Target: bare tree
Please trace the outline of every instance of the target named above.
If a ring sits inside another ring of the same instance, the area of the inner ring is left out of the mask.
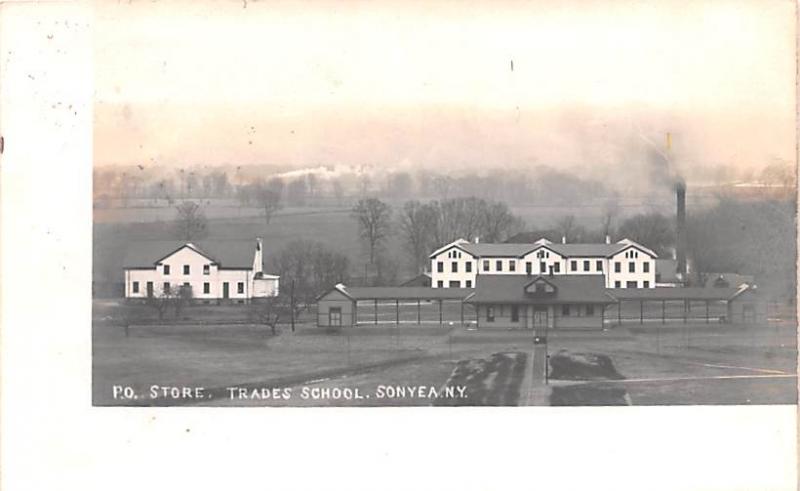
[[[279,322],[284,316],[285,307],[281,304],[279,299],[275,298],[267,298],[254,301],[250,304],[249,315],[252,321],[270,328],[271,333],[274,337],[277,333],[277,326]]]
[[[207,236],[207,220],[201,206],[197,203],[193,201],[187,201],[178,205],[176,208],[178,216],[175,225],[175,234],[179,239],[187,242],[201,239]]]
[[[270,258],[271,269],[280,275],[282,284],[290,286],[281,288],[282,305],[291,305],[295,317],[304,310],[315,303],[317,296],[338,283],[342,283],[348,280],[349,261],[346,256],[331,250],[320,242],[305,240],[300,239],[289,243],[275,255]],[[288,294],[292,298],[285,298]]]
[[[376,252],[383,244],[390,234],[391,230],[391,207],[387,204],[375,198],[360,199],[352,211],[352,216],[357,222],[359,230],[360,236],[369,249],[370,265],[375,263]]]
[[[568,242],[574,242],[579,240],[585,233],[585,229],[577,223],[574,215],[566,215],[557,220],[554,229],[560,236]]]
[[[484,204],[482,214],[483,214],[482,227],[483,228],[482,235],[487,242],[499,242],[520,231],[524,228],[522,220],[512,214],[506,204],[502,202],[494,202]]]
[[[612,236],[614,231],[614,225],[619,214],[619,205],[616,199],[609,199],[604,206],[601,221],[601,234],[604,236]]]
[[[342,200],[344,193],[343,185],[339,178],[334,178],[331,183],[332,192],[336,200],[337,206],[342,206]]]
[[[427,264],[428,255],[432,252],[432,243],[437,221],[436,211],[432,206],[415,201],[409,201],[404,204],[399,217],[399,226],[408,247],[408,253],[415,273],[421,273]]]
[[[256,185],[254,194],[259,207],[261,208],[266,224],[268,226],[274,213],[282,208],[282,205],[279,193],[269,188],[263,182]]]
[[[624,221],[619,228],[619,235],[637,242],[651,249],[659,255],[663,255],[675,244],[675,240],[673,228],[671,220],[659,213],[653,212],[633,216]]]

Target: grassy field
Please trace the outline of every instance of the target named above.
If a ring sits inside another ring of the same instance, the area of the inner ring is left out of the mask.
[[[356,224],[347,210],[332,208],[333,209],[310,210],[302,209],[286,210],[275,216],[268,226],[258,215],[250,214],[221,218],[210,218],[208,227],[209,239],[250,239],[260,236],[264,239],[265,254],[268,260],[270,255],[279,251],[292,241],[299,239],[317,240],[349,258],[352,276],[364,275],[364,256]],[[130,242],[140,240],[164,240],[170,238],[172,223],[168,221],[129,221],[96,221],[93,228],[93,280],[99,284],[123,281],[123,261]],[[409,276],[404,270],[408,261],[400,246],[401,240],[389,240],[387,255],[398,259],[402,277]]]
[[[453,405],[516,404],[520,399],[522,378],[531,367],[532,333],[528,331],[467,331],[461,326],[418,325],[384,323],[329,331],[316,328],[310,323],[299,324],[295,333],[285,326],[273,337],[267,328],[246,323],[246,306],[189,308],[186,320],[179,325],[159,324],[131,326],[127,338],[115,315],[114,302],[96,300],[93,327],[93,400],[96,405],[135,404],[287,405],[296,406],[343,405]],[[636,329],[616,328],[606,331],[550,331],[548,350],[552,356],[561,351],[603,361],[604,370],[596,376],[563,365],[569,376],[560,376],[554,369],[549,403],[556,405],[628,404],[641,405],[672,404],[759,404],[792,403],[796,400],[796,330],[780,326],[748,327],[699,324]],[[377,394],[380,387],[442,387],[450,383],[470,387],[465,400],[438,401],[429,394],[365,398],[276,398],[247,392],[264,388],[331,390],[345,388],[365,394]],[[202,400],[149,399],[148,393],[152,385],[171,387],[203,387],[209,397]],[[114,387],[128,387],[139,399],[114,397]],[[218,316],[221,308],[234,324],[203,323]],[[227,387],[243,388],[245,397],[229,398]]]
[[[612,343],[597,341],[588,343],[575,339],[554,339],[550,346],[550,350],[586,351],[607,357],[623,379],[614,381],[609,377],[586,378],[582,381],[565,382],[553,379],[552,405],[621,404],[644,405],[679,404],[794,404],[797,400],[796,360],[797,356],[796,329],[782,327],[758,327],[706,326],[696,323],[685,328],[672,327],[653,329],[632,334],[629,339]]]

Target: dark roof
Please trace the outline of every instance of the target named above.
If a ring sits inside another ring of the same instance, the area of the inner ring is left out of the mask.
[[[430,274],[426,273],[422,273],[400,284],[400,286],[405,287],[419,287],[417,286],[426,287],[430,287],[432,282]]]
[[[633,288],[629,289],[621,288],[607,289],[608,293],[613,297],[620,300],[726,300],[731,298],[741,291],[739,288],[715,288],[693,287],[664,287],[660,288]]]
[[[250,269],[253,263],[256,245],[254,240],[209,240],[192,243],[193,247],[197,252],[210,258],[222,268],[235,269]],[[123,268],[153,268],[157,262],[163,259],[187,245],[184,241],[140,241],[129,244],[123,264]]]
[[[477,257],[520,257],[541,247],[549,249],[564,257],[609,257],[629,247],[642,248],[626,243],[565,243],[534,244],[530,243],[468,243],[457,246]]]
[[[536,275],[532,276],[522,275],[477,275],[475,293],[466,300],[470,303],[514,303],[537,304],[570,303],[600,303],[609,304],[615,301],[605,293],[605,277],[601,275]],[[554,294],[539,296],[535,296],[525,293],[525,287],[537,279],[541,278],[554,286],[557,290]]]
[[[473,289],[465,288],[441,288],[419,287],[347,287],[345,286],[338,289],[354,300],[380,300],[439,299],[463,299],[473,292]]]
[[[710,288],[716,288],[715,283],[718,281],[727,283],[729,287],[735,288],[745,283],[752,285],[754,282],[754,276],[750,275],[744,275],[736,273],[708,273],[705,278],[705,287]]]

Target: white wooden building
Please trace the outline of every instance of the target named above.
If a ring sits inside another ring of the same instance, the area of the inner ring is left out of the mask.
[[[191,296],[199,302],[224,301],[244,303],[252,299],[279,295],[279,276],[264,274],[263,261],[263,244],[261,238],[253,240],[229,240],[205,241],[194,243],[170,241],[148,241],[134,242],[129,246],[124,263],[125,287],[125,298],[142,299],[176,294],[181,288],[191,288]]]
[[[605,275],[605,288],[656,288],[655,252],[627,238],[613,244],[608,240],[604,243],[554,243],[544,238],[530,244],[508,243],[473,243],[460,239],[438,249],[430,255],[432,288],[475,288],[477,276],[482,274],[505,275]]]

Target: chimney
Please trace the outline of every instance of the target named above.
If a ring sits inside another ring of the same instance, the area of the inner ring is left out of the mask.
[[[564,236],[566,235],[562,236],[562,244],[566,244],[567,242],[566,236]]]
[[[610,245],[611,241],[610,235],[606,235],[605,238],[605,243]]]
[[[686,281],[686,237],[685,214],[685,200],[686,188],[685,184],[682,180],[678,180],[675,185],[677,205],[676,216],[676,248],[677,272],[683,281]]]
[[[479,244],[480,239],[479,238],[477,235],[474,239],[474,243],[477,244]]]

